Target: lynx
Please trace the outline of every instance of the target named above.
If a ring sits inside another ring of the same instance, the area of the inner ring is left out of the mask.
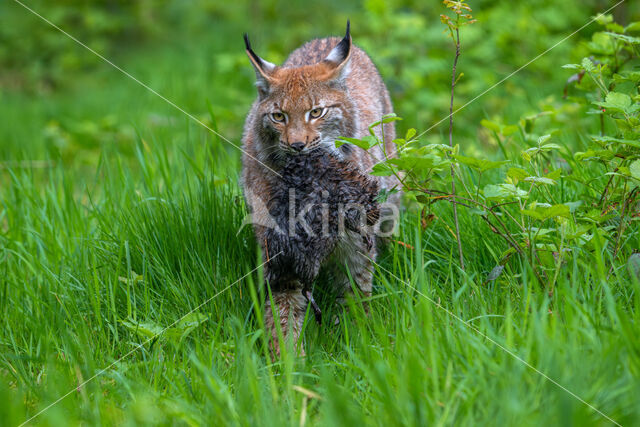
[[[268,208],[275,192],[283,186],[282,171],[290,157],[320,151],[340,162],[351,165],[363,174],[368,174],[374,165],[385,157],[380,146],[366,151],[348,143],[337,148],[335,141],[341,137],[361,138],[369,134],[369,126],[394,110],[388,92],[374,64],[365,52],[352,44],[349,21],[343,39],[332,37],[313,40],[296,49],[280,67],[259,57],[252,49],[245,33],[246,52],[255,71],[258,96],[247,116],[244,129],[242,185],[258,242],[262,249],[265,262],[274,254],[268,251],[269,224],[273,222]],[[377,252],[376,244],[368,244],[360,232],[347,230],[322,262],[321,268],[332,273],[338,293],[344,294],[352,289],[349,274],[360,290],[367,297],[372,291],[373,265]],[[290,282],[271,287],[272,297],[266,299],[265,324],[274,340],[277,335],[273,312],[277,312],[285,339],[298,343],[308,301],[304,294],[304,285],[292,275]],[[392,122],[373,128],[379,139],[384,142],[386,156],[395,156],[395,128]],[[399,184],[394,177],[369,177],[375,180],[378,188],[392,190]],[[393,204],[387,204],[386,217],[397,216],[397,210]],[[268,262],[265,266],[265,278],[273,277]],[[398,203],[399,192],[390,197],[391,203]],[[275,351],[279,354],[279,346],[275,343]]]

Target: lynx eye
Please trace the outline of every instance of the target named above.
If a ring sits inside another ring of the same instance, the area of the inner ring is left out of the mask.
[[[284,123],[286,119],[286,118],[285,114],[281,112],[273,112],[275,113],[271,113],[271,119],[275,122]]]
[[[320,117],[324,114],[325,109],[323,108],[315,108],[311,110],[310,110],[308,114],[310,119],[316,119]]]

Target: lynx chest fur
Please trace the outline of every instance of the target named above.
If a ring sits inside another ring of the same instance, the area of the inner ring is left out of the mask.
[[[362,137],[369,134],[369,125],[394,111],[388,92],[374,64],[365,52],[352,44],[348,23],[345,38],[327,38],[310,41],[293,52],[281,67],[271,63],[255,54],[245,34],[246,51],[255,70],[258,95],[246,119],[243,138],[243,164],[242,181],[245,197],[253,218],[254,230],[267,262],[270,213],[268,206],[275,191],[282,192],[283,180],[281,172],[290,156],[322,152],[366,175],[376,163],[385,158],[382,149],[377,146],[367,152],[352,145],[334,146],[339,137]],[[345,292],[351,289],[350,275],[364,294],[371,294],[373,262],[376,256],[376,245],[366,245],[359,233],[347,230],[321,267],[332,271],[335,278],[334,285]],[[296,282],[273,289],[272,299],[281,320],[293,319],[293,324],[282,324],[293,333],[284,333],[297,341],[306,303],[301,293],[302,285]],[[391,141],[395,138],[394,123],[388,123],[375,129],[379,138],[385,142],[386,156],[395,156],[395,147]],[[398,185],[394,177],[371,177],[378,188],[389,190]],[[268,327],[275,328],[269,312],[265,323]],[[270,277],[268,262],[265,277]]]

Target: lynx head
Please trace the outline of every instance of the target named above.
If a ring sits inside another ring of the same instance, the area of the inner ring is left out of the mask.
[[[256,84],[258,91],[258,103],[256,113],[256,129],[261,137],[259,150],[264,158],[274,160],[282,159],[286,153],[293,154],[322,148],[338,154],[334,141],[341,136],[353,136],[355,126],[356,114],[354,106],[347,92],[346,79],[350,71],[350,60],[352,49],[349,21],[347,23],[346,34],[321,61],[314,61],[312,57],[303,65],[295,67],[285,66],[277,66],[261,58],[253,52],[247,35],[245,34],[246,51],[256,73]]]

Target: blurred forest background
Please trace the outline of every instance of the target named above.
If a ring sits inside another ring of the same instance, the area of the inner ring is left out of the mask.
[[[242,34],[248,31],[258,53],[274,63],[281,63],[292,50],[311,38],[342,34],[348,17],[353,22],[353,40],[371,54],[389,87],[397,114],[405,119],[400,128],[414,127],[421,131],[448,114],[450,70],[453,52],[437,16],[443,11],[440,2],[384,0],[303,2],[299,1],[182,1],[178,0],[104,1],[27,1],[30,7],[191,113],[207,119],[209,102],[224,136],[239,142],[244,116],[254,97],[253,75],[244,52]],[[185,117],[13,1],[0,3],[0,115],[5,124],[22,123],[29,125],[0,127],[0,160],[58,158],[66,162],[95,163],[99,152],[113,144],[126,152],[137,130],[181,120]],[[464,29],[460,69],[464,74],[456,91],[456,105],[463,104],[586,23],[593,15],[612,5],[603,0],[563,1],[532,0],[521,2],[473,1],[474,17],[481,23]],[[479,134],[479,120],[498,115],[514,121],[524,113],[561,98],[568,73],[560,69],[561,64],[579,61],[587,50],[574,46],[598,28],[593,25],[561,44],[473,104],[457,117],[456,132],[467,139],[460,145],[486,151],[498,149]],[[616,20],[624,26],[640,8],[636,2],[624,2],[613,11]],[[446,123],[429,133],[434,140],[446,127]]]

